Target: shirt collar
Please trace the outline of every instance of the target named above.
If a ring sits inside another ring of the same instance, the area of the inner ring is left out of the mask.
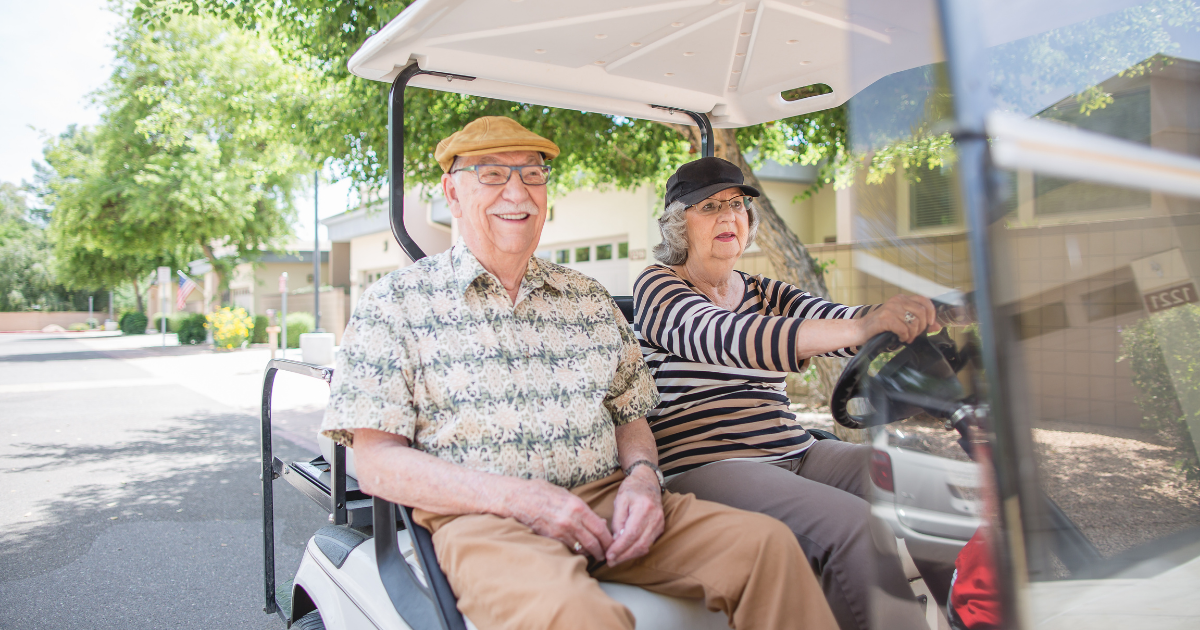
[[[461,237],[451,249],[451,260],[456,288],[460,294],[465,293],[480,276],[487,275],[496,278],[482,266]],[[529,259],[520,294],[525,295],[547,285],[560,293],[564,291],[567,283],[565,276],[552,265],[534,256]],[[497,278],[495,284],[500,285]]]

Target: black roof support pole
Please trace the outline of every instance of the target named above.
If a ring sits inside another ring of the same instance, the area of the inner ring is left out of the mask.
[[[408,83],[414,76],[425,75],[441,77],[450,80],[474,81],[475,77],[438,72],[429,72],[421,70],[415,61],[402,70],[393,81],[389,96],[388,139],[389,209],[389,219],[393,235],[408,257],[414,262],[426,256],[424,252],[408,233],[404,220],[404,95]]]
[[[408,233],[404,221],[404,90],[411,78],[423,73],[417,63],[413,62],[399,73],[393,82],[389,96],[388,145],[389,195],[390,224],[394,237],[410,259],[414,262],[427,256]]]
[[[710,120],[706,114],[669,106],[658,105],[650,104],[651,108],[663,110],[671,112],[679,112],[685,114],[691,118],[699,128],[701,137],[701,145],[700,149],[701,157],[714,157],[715,153],[715,148],[713,140],[713,130]]]
[[[710,121],[706,114],[683,110],[679,110],[686,114],[693,119],[700,128],[701,138],[701,157],[714,157],[715,153],[715,149],[713,139],[713,129]]]

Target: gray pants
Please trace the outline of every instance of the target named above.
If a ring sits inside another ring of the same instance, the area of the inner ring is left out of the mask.
[[[796,536],[820,582],[841,630],[879,628],[916,630],[928,627],[905,577],[890,528],[870,515],[870,481],[866,470],[871,447],[824,439],[812,445],[801,459],[768,464],[742,461],[728,461],[711,464],[673,477],[665,486],[673,492],[695,494],[698,498],[772,516],[788,525]]]

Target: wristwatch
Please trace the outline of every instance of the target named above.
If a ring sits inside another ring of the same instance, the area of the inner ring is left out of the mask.
[[[630,477],[634,469],[639,466],[645,466],[651,469],[655,474],[661,489],[665,489],[665,479],[659,467],[655,464],[648,460],[642,459],[644,460],[638,460],[629,465],[623,472]]]

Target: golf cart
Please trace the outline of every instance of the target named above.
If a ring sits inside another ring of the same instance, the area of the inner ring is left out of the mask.
[[[870,162],[828,195],[836,198],[837,239],[809,250],[833,261],[833,298],[844,303],[876,303],[900,291],[936,297],[977,323],[897,348],[893,338],[873,338],[849,364],[830,402],[835,421],[873,432],[876,507],[917,559],[947,564],[981,523],[990,528],[991,578],[979,596],[993,603],[1002,627],[1065,627],[1196,626],[1200,621],[1193,594],[1200,583],[1200,522],[1191,481],[1159,464],[1190,461],[1200,429],[1194,349],[1200,338],[1195,279],[1200,267],[1200,122],[1196,117],[1200,69],[1195,6],[1185,1],[978,3],[961,0],[666,0],[639,2],[544,0],[420,0],[368,39],[348,64],[357,77],[389,82],[389,198],[392,233],[412,260],[426,255],[404,228],[404,89],[418,87],[700,127],[702,155],[713,154],[712,129],[749,126],[846,105],[850,152]],[[412,522],[411,510],[360,492],[351,452],[328,441],[311,461],[280,461],[271,446],[271,391],[279,369],[330,382],[332,369],[289,361],[271,361],[264,377],[262,420],[265,610],[300,628],[468,628],[436,560],[430,534]],[[328,510],[330,523],[311,538],[294,578],[276,583],[272,483],[281,478]],[[647,628],[725,628],[725,618],[699,605],[622,585],[602,584]],[[899,425],[948,441],[983,464],[891,437]],[[1153,436],[1141,428],[1142,417],[1175,411]],[[1155,403],[1141,394],[1155,388],[1173,401]],[[632,299],[616,298],[629,319]]]

